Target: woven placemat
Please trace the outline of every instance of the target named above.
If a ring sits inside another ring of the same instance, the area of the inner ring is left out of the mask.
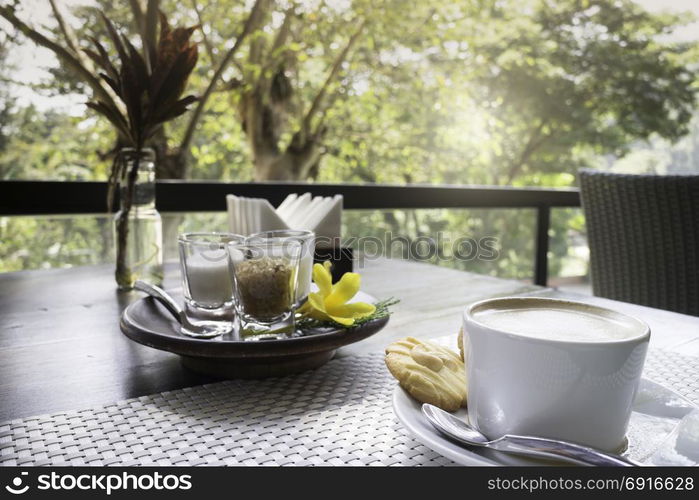
[[[334,360],[317,370],[289,377],[256,381],[227,381],[146,396],[88,409],[14,420],[0,424],[0,465],[369,465],[451,465],[450,461],[421,445],[404,431],[392,413],[391,398],[396,384],[385,368],[382,354],[371,354]],[[645,375],[699,404],[699,358],[656,350],[649,353]]]

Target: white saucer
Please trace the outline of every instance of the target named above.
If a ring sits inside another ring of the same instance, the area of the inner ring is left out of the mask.
[[[635,401],[627,433],[629,445],[623,455],[647,465],[682,466],[699,466],[699,408],[682,396],[650,380],[643,379]],[[496,465],[521,466],[561,465],[480,448],[464,448],[446,438],[433,428],[421,413],[421,404],[408,395],[403,389],[397,386],[393,395],[393,410],[398,419],[418,441],[429,448],[459,464],[481,466]],[[468,421],[466,409],[461,409],[455,414]]]

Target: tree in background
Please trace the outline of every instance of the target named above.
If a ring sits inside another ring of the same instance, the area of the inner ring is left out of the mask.
[[[0,7],[0,15],[27,38],[35,43],[52,51],[66,70],[85,87],[89,88],[92,97],[105,105],[116,109],[120,106],[117,97],[104,78],[99,77],[101,68],[97,68],[95,62],[86,50],[90,48],[80,41],[87,37],[80,37],[66,20],[59,4],[59,0],[49,1],[57,26],[57,33],[47,35],[23,21],[16,15],[17,1]],[[184,178],[187,171],[186,166],[190,141],[203,109],[225,66],[225,59],[214,75],[198,103],[195,112],[191,114],[187,132],[179,145],[175,147],[171,147],[162,127],[157,135],[149,140],[149,145],[155,147],[158,154],[158,164],[160,177]],[[157,36],[159,0],[149,0],[145,2],[134,0],[129,2],[133,30],[140,36],[141,47],[153,47]],[[252,29],[258,17],[263,0],[256,3],[228,55],[227,60],[232,56]],[[113,153],[122,147],[118,138]],[[74,84],[72,88],[82,88]],[[92,38],[98,39],[99,35]]]
[[[295,67],[297,54],[301,53],[304,27],[302,8],[292,2],[280,13],[275,10],[275,1],[257,0],[238,30],[231,47],[223,50],[217,49],[207,35],[210,29],[202,26],[201,32],[208,52],[211,69],[203,73],[210,73],[195,109],[189,116],[178,145],[173,147],[164,131],[151,141],[159,154],[160,177],[182,178],[186,176],[191,142],[213,93],[225,91],[234,93],[239,120],[247,137],[257,179],[307,178],[320,157],[320,141],[326,130],[323,121],[334,83],[340,74],[343,64],[367,22],[363,7],[357,7],[349,14],[345,12],[335,20],[336,32],[342,33],[339,23],[353,27],[344,46],[336,51],[325,77],[307,106],[292,101],[294,92],[287,68]],[[33,42],[54,52],[65,68],[86,86],[96,98],[109,102],[114,102],[114,95],[99,75],[80,41],[85,36],[79,36],[66,21],[57,0],[49,0],[58,28],[56,34],[48,35],[22,21],[16,14],[16,5],[0,6],[0,15]],[[142,46],[147,46],[155,35],[159,0],[129,1],[131,27],[140,36]],[[285,115],[292,109],[300,114],[289,139],[284,145]],[[202,10],[194,0],[191,11],[202,21]],[[236,76],[225,80],[224,76],[232,65],[238,69]],[[236,55],[244,46],[246,38],[250,39],[244,56],[236,60]],[[304,28],[317,30],[322,19],[318,19]],[[232,38],[227,37],[222,43],[227,46]],[[70,88],[74,90],[81,87],[74,84]],[[276,13],[282,16],[278,23]]]
[[[650,14],[629,0],[475,0],[459,2],[436,0],[409,3],[399,0],[346,2],[263,0],[253,28],[237,43],[256,3],[228,0],[161,0],[161,7],[177,24],[201,24],[202,55],[192,80],[193,93],[202,95],[224,63],[194,126],[189,128],[194,112],[166,128],[158,140],[159,157],[187,158],[186,162],[163,162],[158,176],[244,181],[255,179],[310,179],[331,182],[494,184],[572,186],[578,166],[603,164],[602,155],[622,156],[631,145],[657,136],[675,140],[686,131],[689,116],[696,104],[697,45],[675,42],[667,35],[693,19],[685,14]],[[446,227],[458,234],[502,234],[503,256],[495,263],[468,262],[469,269],[522,278],[530,273],[532,215],[523,211],[509,217],[494,211],[436,211],[419,213],[362,214],[362,218],[348,217],[348,234],[364,234],[372,229],[414,236],[429,235]],[[106,178],[96,151],[105,152],[110,139],[102,122],[88,116],[80,122],[80,138],[73,137],[78,118],[70,117],[49,130],[22,125],[23,165],[34,165],[32,176],[70,156],[73,164],[93,163],[92,178]],[[121,1],[95,0],[95,6],[73,8],[75,38],[102,37],[99,11],[138,37],[133,9],[136,4],[147,10],[139,0]],[[69,66],[53,70],[53,78],[44,84],[45,91],[88,94],[93,91],[78,80]],[[579,215],[554,215],[552,249],[560,245],[570,227],[581,227]],[[66,43],[59,24],[45,36]],[[14,135],[0,160],[18,152]],[[305,130],[303,124],[319,94],[318,103]],[[11,177],[27,176],[25,171],[12,170]],[[71,178],[66,171],[52,170],[62,178]],[[70,170],[85,176],[85,167]]]
[[[580,149],[623,156],[632,142],[655,134],[673,141],[685,135],[696,105],[696,67],[689,66],[685,56],[691,48],[688,44],[671,44],[661,38],[683,22],[679,15],[651,15],[631,2],[592,0],[588,2],[570,1],[547,1],[538,3],[538,8],[531,17],[520,17],[516,11],[498,8],[495,13],[496,21],[481,26],[488,32],[479,39],[491,41],[481,45],[480,52],[485,59],[484,71],[477,77],[482,83],[482,98],[497,119],[496,130],[503,136],[501,161],[496,180],[509,184],[524,175],[539,175],[546,171],[560,172],[582,163],[575,155]]]
[[[625,155],[629,145],[655,135],[675,140],[685,134],[696,105],[698,56],[695,43],[673,42],[667,35],[694,18],[685,14],[652,14],[630,1],[593,0],[586,2],[575,0],[503,0],[436,5],[433,17],[411,36],[400,37],[396,48],[360,52],[355,66],[373,68],[361,78],[365,89],[356,99],[342,100],[334,111],[334,139],[330,152],[338,157],[320,174],[323,179],[465,183],[558,185],[555,175],[574,173],[579,166],[594,164],[599,154]]]
[[[7,88],[7,83],[10,83],[9,78],[1,75],[9,75],[12,69],[7,60],[10,43],[9,37],[0,35],[0,77],[2,85],[0,88],[0,151],[4,151],[7,147],[10,135],[10,123],[15,103],[13,98]]]
[[[691,45],[670,42],[663,36],[687,21],[687,16],[650,14],[629,0],[481,0],[455,3],[442,0],[426,0],[405,9],[404,2],[391,0],[379,3],[357,0],[348,4],[318,0],[293,2],[258,0],[250,8],[229,0],[211,2],[162,0],[161,7],[178,21],[200,23],[205,55],[197,76],[201,101],[193,113],[154,139],[161,159],[160,177],[183,178],[189,173],[190,154],[206,156],[225,157],[216,148],[236,148],[228,161],[249,162],[253,179],[306,179],[359,180],[385,182],[540,183],[551,179],[547,173],[569,172],[590,159],[592,154],[623,154],[631,142],[656,134],[673,140],[684,134],[695,105],[696,71],[690,65]],[[55,51],[72,74],[91,70],[79,40],[102,35],[96,14],[101,11],[147,41],[157,0],[120,2],[98,0],[95,7],[78,7],[74,14],[86,22],[75,31],[69,26],[57,0],[49,0],[58,26],[53,34],[43,34],[18,19],[12,6],[0,7],[0,14],[30,39]],[[245,144],[235,140],[215,146],[220,136],[243,132]],[[103,93],[103,88],[88,79],[91,93]],[[65,71],[56,71],[58,79],[71,81]],[[86,91],[85,86],[68,85],[68,89]],[[324,154],[330,167],[319,169]]]

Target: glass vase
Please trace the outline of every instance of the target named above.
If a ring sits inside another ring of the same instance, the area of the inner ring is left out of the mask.
[[[142,149],[138,151],[132,148],[124,148],[119,152],[120,172],[119,184],[120,196],[120,209],[115,215],[116,268],[115,275],[119,290],[131,290],[136,280],[140,279],[161,286],[163,277],[162,219],[155,207],[155,155],[153,149]]]

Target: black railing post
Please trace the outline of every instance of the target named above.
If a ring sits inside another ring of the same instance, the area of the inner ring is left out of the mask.
[[[537,206],[537,219],[536,230],[535,253],[534,278],[534,284],[541,286],[547,286],[548,276],[548,260],[549,238],[550,214],[551,210],[550,206],[545,205]]]

